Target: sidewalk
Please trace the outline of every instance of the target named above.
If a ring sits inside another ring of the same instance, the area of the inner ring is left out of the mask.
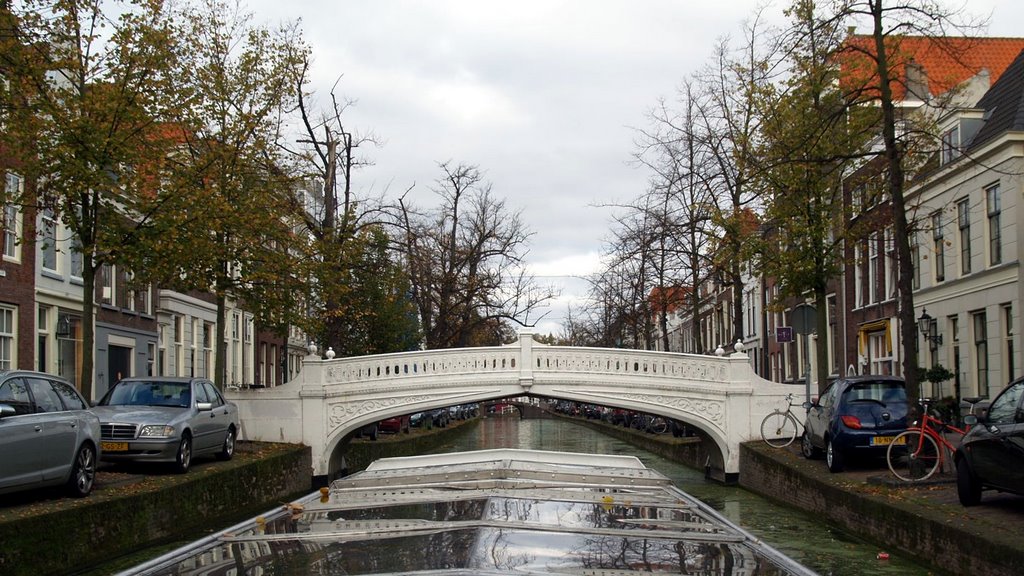
[[[1024,571],[1024,497],[985,490],[980,505],[968,508],[960,505],[956,492],[955,473],[951,470],[935,476],[925,483],[910,485],[895,480],[883,460],[863,463],[852,462],[845,472],[830,474],[823,460],[806,460],[795,446],[785,449],[774,449],[761,442],[743,444],[740,481],[746,488],[822,516],[879,543],[887,543],[939,569],[956,574],[987,575],[993,574],[1018,575]]]

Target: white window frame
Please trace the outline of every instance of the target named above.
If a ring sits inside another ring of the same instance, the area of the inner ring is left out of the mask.
[[[5,370],[11,370],[17,367],[17,348],[18,336],[17,332],[18,314],[18,309],[12,306],[0,305],[0,371]]]
[[[994,266],[1002,263],[1001,220],[1001,204],[1002,202],[999,182],[985,188],[989,258],[990,265]]]
[[[870,305],[881,301],[881,291],[878,285],[878,265],[880,259],[878,245],[879,237],[877,233],[873,233],[869,235],[868,246],[868,296]]]
[[[971,273],[972,269],[972,252],[970,234],[970,209],[969,200],[966,198],[956,202],[957,216],[957,223],[959,231],[961,269],[961,275],[967,275]]]
[[[21,262],[21,245],[20,240],[23,236],[22,221],[22,213],[18,205],[13,202],[3,205],[2,225],[3,231],[3,259],[8,261]],[[7,198],[19,198],[24,190],[24,180],[21,176],[7,171],[5,175],[5,186]]]
[[[949,129],[942,133],[941,140],[942,140],[941,153],[941,166],[950,163],[961,155],[960,142],[960,127],[958,122]]]
[[[937,211],[931,215],[932,231],[932,237],[934,256],[934,280],[936,284],[945,281],[945,248],[944,231],[941,211]]]
[[[54,274],[59,274],[59,258],[57,246],[57,218],[51,209],[45,209],[40,212],[41,229],[40,256],[39,262],[42,269],[47,272]],[[46,262],[51,259],[50,263]]]
[[[100,269],[102,278],[101,283],[101,303],[113,306],[116,301],[116,283],[114,279],[116,275],[116,267],[111,264],[103,264]]]

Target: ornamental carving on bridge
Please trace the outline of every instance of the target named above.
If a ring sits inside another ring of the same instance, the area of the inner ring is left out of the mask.
[[[397,398],[385,398],[361,401],[353,403],[335,403],[331,405],[329,420],[331,429],[337,428],[344,422],[365,414],[400,405],[412,404],[432,400],[434,396],[426,395]]]
[[[700,416],[722,428],[724,421],[724,404],[722,401],[684,398],[655,395],[627,394],[622,397],[635,401],[662,406],[669,406],[684,412]]]

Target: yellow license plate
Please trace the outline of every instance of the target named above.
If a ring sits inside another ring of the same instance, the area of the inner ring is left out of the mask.
[[[128,442],[101,442],[101,446],[102,450],[107,451],[115,452],[120,451],[128,451]]]
[[[905,445],[906,437],[880,436],[872,438],[871,443],[874,446],[883,446],[892,444],[901,445]]]

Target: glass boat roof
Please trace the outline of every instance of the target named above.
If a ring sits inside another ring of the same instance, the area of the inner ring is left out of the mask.
[[[364,471],[333,482],[330,487],[123,573],[160,575],[283,574],[559,574],[607,576],[641,572],[717,575],[809,575],[814,573],[761,542],[632,457],[503,449],[379,460]]]

